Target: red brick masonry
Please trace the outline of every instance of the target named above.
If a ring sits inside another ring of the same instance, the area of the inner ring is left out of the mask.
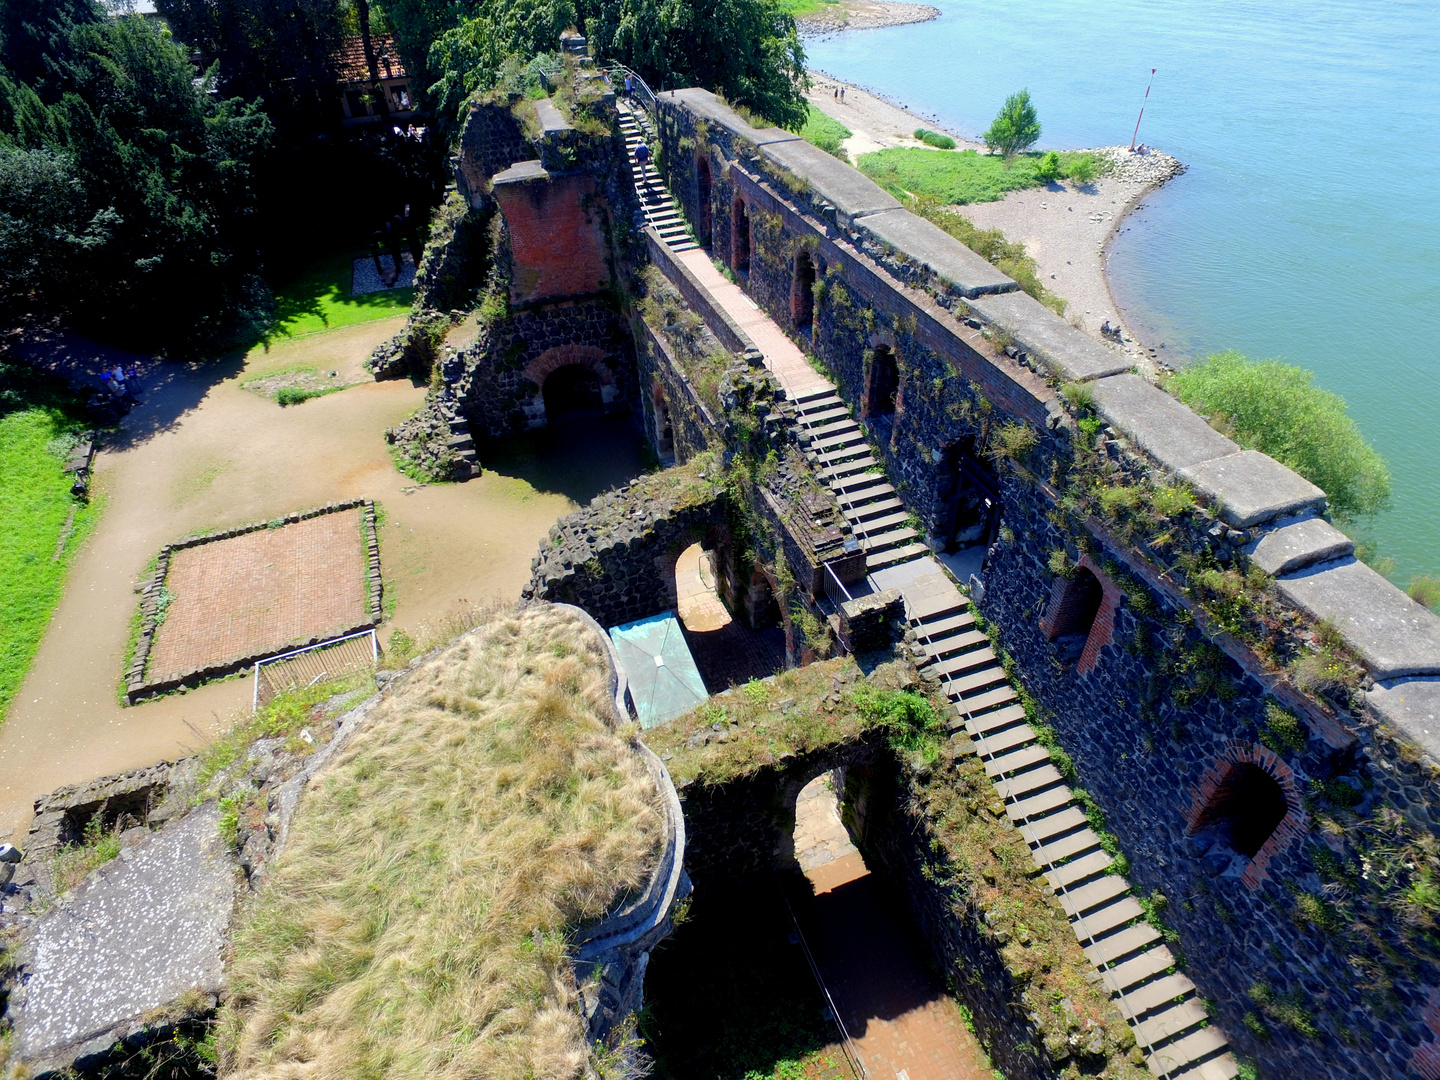
[[[1086,674],[1097,665],[1100,651],[1112,642],[1116,612],[1124,594],[1088,555],[1081,556],[1078,567],[1091,573],[1099,584],[1102,594],[1101,601],[1089,628],[1086,642],[1077,665],[1077,674]],[[1073,625],[1077,617],[1075,610],[1079,605],[1082,591],[1078,581],[1061,577],[1056,579],[1046,611],[1041,620],[1041,630],[1051,640],[1062,634],[1077,631],[1084,628]]]

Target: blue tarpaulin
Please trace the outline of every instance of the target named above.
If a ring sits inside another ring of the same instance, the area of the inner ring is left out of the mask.
[[[673,614],[667,612],[608,629],[628,681],[630,695],[643,729],[653,728],[693,709],[704,702],[709,696],[686,643],[680,624]]]

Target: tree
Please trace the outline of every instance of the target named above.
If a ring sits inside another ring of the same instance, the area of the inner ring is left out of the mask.
[[[1027,88],[1008,97],[989,129],[982,136],[987,146],[993,151],[998,151],[1008,158],[1031,147],[1038,139],[1041,133],[1041,126]]]
[[[1390,473],[1384,460],[1364,438],[1339,396],[1313,384],[1313,372],[1275,360],[1251,361],[1235,350],[1212,355],[1176,375],[1170,384],[1182,401],[1209,415],[1210,421],[1248,447],[1267,453],[1325,490],[1335,515],[1345,520],[1376,513],[1388,507],[1391,493]]]

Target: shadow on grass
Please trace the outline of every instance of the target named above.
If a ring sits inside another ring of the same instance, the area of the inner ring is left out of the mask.
[[[408,312],[414,296],[414,287],[351,296],[353,261],[368,256],[366,252],[352,250],[326,256],[295,277],[277,284],[274,289],[277,308],[276,321],[258,343],[267,346],[276,340],[390,317]]]
[[[647,471],[653,461],[629,414],[620,413],[607,416],[573,415],[554,424],[514,438],[488,443],[483,450],[483,469],[526,482],[538,492],[562,494],[581,505]]]
[[[793,926],[780,897],[778,876],[731,884],[707,883],[697,888],[688,919],[654,951],[646,973],[646,1004],[639,1029],[655,1059],[654,1076],[662,1080],[732,1079],[745,1077],[848,1075],[835,1042],[836,1030],[798,942],[792,941]],[[792,1065],[828,1048],[838,1068],[817,1062],[800,1072]]]

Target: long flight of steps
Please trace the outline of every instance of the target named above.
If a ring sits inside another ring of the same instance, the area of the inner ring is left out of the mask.
[[[625,140],[633,180],[646,223],[656,229],[669,248],[678,252],[697,248],[669,191],[663,184],[653,163],[642,169],[635,157],[635,148],[652,137],[649,122],[642,112],[631,107],[629,103],[622,99],[617,101],[620,128]]]
[[[930,554],[915,529],[908,524],[909,516],[873,454],[861,429],[831,385],[802,392],[795,397],[799,420],[811,436],[810,448],[820,459],[819,475],[834,493],[867,555],[867,569],[872,572]]]
[[[1008,815],[1031,847],[1032,856],[1071,921],[1073,932],[1134,1031],[1153,1074],[1173,1080],[1232,1080],[1239,1072],[1223,1033],[1212,1025],[1190,979],[1175,970],[1175,958],[1146,918],[1125,877],[1109,872],[1114,860],[1106,853],[1045,747],[1039,744],[1020,703],[984,634],[976,629],[968,601],[958,590],[925,606],[910,605],[909,616],[926,656],[924,667],[938,676],[956,710],[949,727],[971,737]]]

